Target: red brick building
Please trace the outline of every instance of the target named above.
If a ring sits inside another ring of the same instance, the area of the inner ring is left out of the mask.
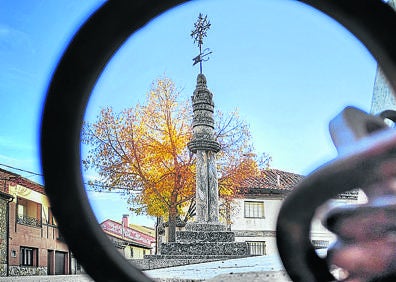
[[[4,212],[0,212],[0,216],[3,215],[2,220],[6,220],[6,224],[7,228],[2,232],[6,242],[2,242],[0,252],[6,256],[1,265],[2,269],[0,276],[41,275],[70,274],[71,255],[67,246],[60,235],[54,218],[53,218],[48,199],[45,194],[43,186],[29,180],[17,174],[0,169],[0,191],[3,195],[3,199],[7,199],[0,207]]]

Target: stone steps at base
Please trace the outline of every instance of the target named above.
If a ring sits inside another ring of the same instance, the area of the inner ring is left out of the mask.
[[[218,261],[222,261],[224,260],[242,258],[247,256],[200,256],[202,257],[188,255],[184,256],[179,256],[157,255],[146,255],[144,259],[134,259],[129,261],[142,270],[146,270],[163,268],[202,263]]]
[[[211,259],[217,260],[221,260],[241,258],[248,257],[245,255],[145,255],[144,258],[153,260],[156,259],[201,259],[206,260],[208,259],[213,260]]]
[[[192,222],[186,224],[185,229],[188,231],[197,231],[201,232],[212,231],[226,231],[226,227],[224,224],[218,223],[206,223]]]
[[[248,255],[249,251],[247,243],[243,242],[186,242],[182,243],[176,242],[168,243],[161,244],[161,254],[164,255],[220,255],[237,255],[241,256]]]
[[[228,231],[209,231],[205,232],[197,231],[177,231],[176,234],[176,242],[234,242],[235,240],[235,236],[234,232]]]

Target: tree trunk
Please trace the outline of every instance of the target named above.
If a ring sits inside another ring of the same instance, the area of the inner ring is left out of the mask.
[[[168,242],[175,242],[176,240],[176,227],[177,213],[177,209],[175,206],[171,206],[169,209],[169,214],[168,225],[169,223],[168,230]]]
[[[226,199],[225,207],[226,211],[225,210],[226,216],[226,220],[227,230],[230,231],[231,231],[231,203]]]

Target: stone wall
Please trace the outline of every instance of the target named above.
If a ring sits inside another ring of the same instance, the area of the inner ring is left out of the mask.
[[[0,277],[5,277],[7,274],[7,264],[3,264],[3,262],[0,266]]]
[[[32,267],[14,266],[10,266],[9,269],[9,276],[32,276],[43,275],[47,275],[47,267]]]
[[[7,274],[7,221],[8,223],[7,214],[7,200],[0,197],[0,277],[2,276],[6,276]]]

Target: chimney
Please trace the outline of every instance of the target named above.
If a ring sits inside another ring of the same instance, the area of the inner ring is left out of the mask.
[[[280,179],[281,178],[279,174],[277,174],[277,186],[281,186]]]
[[[129,215],[128,214],[124,214],[122,218],[122,226],[125,227],[129,227],[128,219]]]

